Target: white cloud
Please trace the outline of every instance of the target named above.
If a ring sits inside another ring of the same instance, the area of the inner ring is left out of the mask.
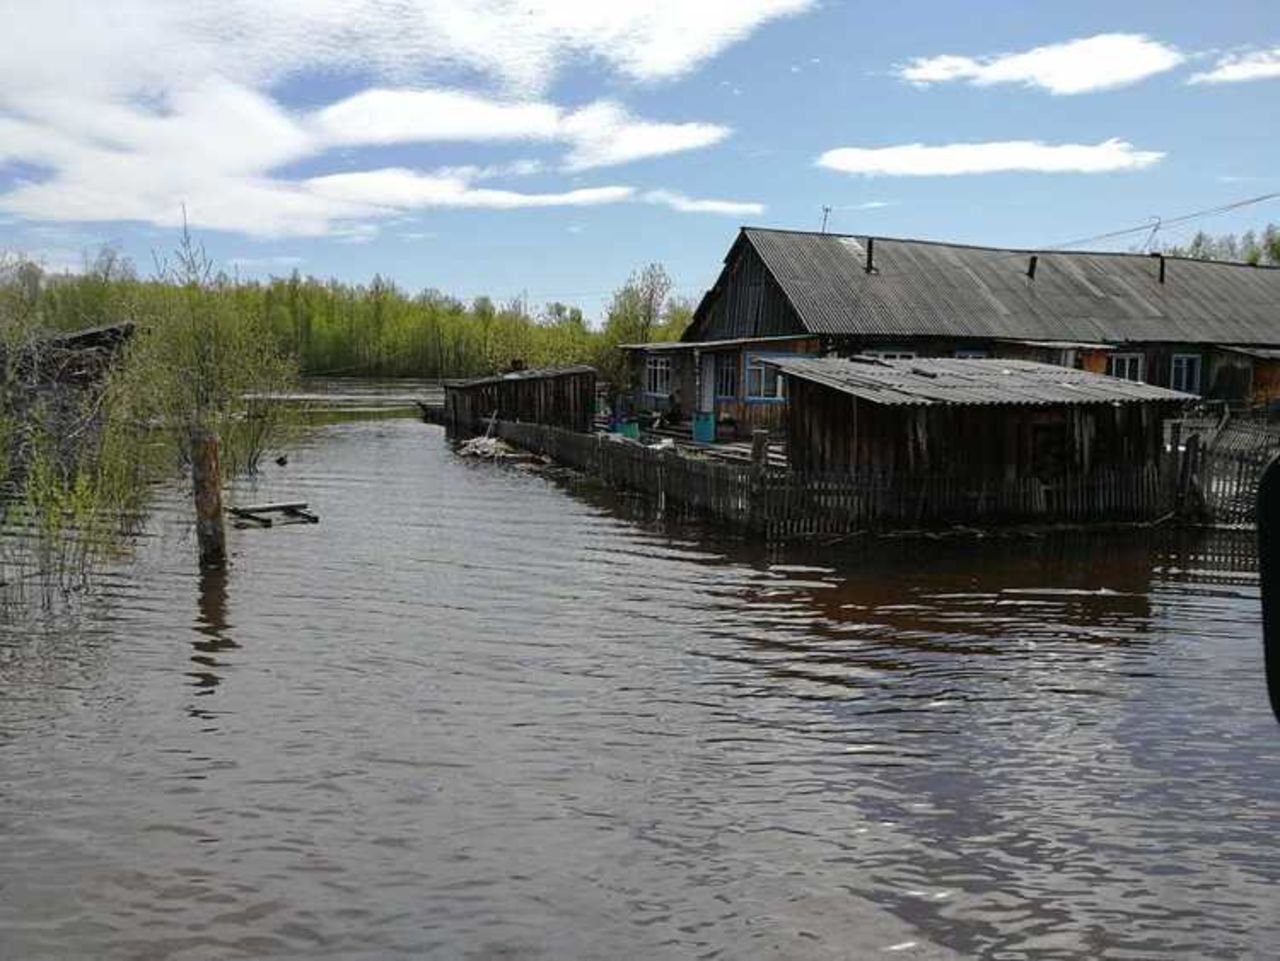
[[[22,42],[7,44],[0,66],[0,88],[21,92],[58,87],[115,94],[165,90],[220,72],[257,87],[309,70],[397,79],[465,72],[494,77],[511,89],[544,90],[568,59],[593,59],[634,80],[658,81],[683,75],[772,20],[802,12],[816,0],[612,0],[484,0],[468,3],[433,0],[215,0],[116,0],[98,5],[76,0],[46,0],[40,3],[8,3],[5,12],[6,34]]]
[[[642,197],[645,202],[667,206],[679,212],[690,213],[708,213],[735,216],[759,216],[766,210],[762,203],[690,198],[672,191],[659,189],[646,192]]]
[[[5,5],[6,34],[17,38],[0,58],[0,164],[23,163],[36,171],[0,194],[0,213],[47,221],[141,221],[168,228],[180,222],[184,203],[192,226],[267,236],[340,236],[353,241],[371,237],[372,223],[396,216],[404,208],[379,196],[411,197],[410,208],[433,204],[501,208],[613,202],[632,198],[633,188],[610,186],[524,193],[476,187],[477,180],[545,172],[549,161],[528,159],[496,166],[478,164],[446,172],[403,171],[392,187],[383,170],[361,170],[363,155],[346,148],[434,142],[527,142],[563,145],[563,169],[580,171],[717,144],[730,132],[719,124],[641,120],[613,100],[566,108],[538,97],[569,61],[585,59],[632,80],[652,82],[684,75],[767,22],[811,8],[816,0],[610,0],[482,0],[472,3],[425,0],[212,0],[114,0],[109,4],[49,0]],[[373,88],[307,112],[288,109],[268,94],[275,84],[316,74],[366,80]],[[361,182],[300,177],[288,170],[305,161],[313,169],[341,149],[329,168],[351,168]]]
[[[1174,68],[1187,58],[1174,47],[1138,34],[1101,34],[1091,37],[1038,47],[1027,51],[977,58],[950,54],[916,59],[897,70],[901,78],[918,85],[963,81],[980,86],[1009,83],[1041,88],[1057,95],[1079,94],[1125,86]]]
[[[369,90],[317,111],[310,124],[324,142],[336,145],[366,145],[444,141],[531,141],[564,142],[572,147],[564,163],[568,169],[578,171],[711,146],[725,139],[731,132],[728,127],[704,123],[667,123],[637,119],[616,101],[597,101],[571,113],[549,102],[498,100],[457,90]]]
[[[596,205],[630,200],[634,193],[634,188],[622,186],[584,188],[558,193],[527,193],[474,187],[467,179],[455,175],[423,174],[401,168],[388,168],[364,172],[337,174],[309,179],[304,183],[311,193],[341,203],[366,205],[400,211],[430,207],[511,209],[535,207]]]
[[[1280,78],[1280,46],[1275,48],[1228,55],[1219,59],[1212,70],[1195,74],[1187,81],[1192,84],[1211,84],[1245,82],[1258,80]]]
[[[1165,156],[1162,152],[1137,150],[1125,141],[1111,139],[1098,144],[1048,144],[1032,141],[961,143],[931,146],[919,143],[877,148],[846,147],[828,150],[818,158],[817,165],[842,172],[872,176],[931,176],[1012,172],[1079,173],[1097,173],[1143,169],[1156,163]]]
[[[320,137],[333,145],[367,145],[436,141],[555,140],[560,122],[560,110],[552,104],[536,102],[500,101],[458,90],[372,89],[353,96],[322,109],[315,114],[313,122]]]
[[[897,205],[897,201],[882,201],[874,200],[858,204],[842,206],[836,209],[848,211],[867,211],[881,209]]]
[[[602,100],[565,117],[561,125],[562,135],[574,145],[565,161],[569,170],[580,170],[618,164],[710,146],[720,142],[730,134],[729,127],[703,123],[661,123],[637,120],[618,104]]]

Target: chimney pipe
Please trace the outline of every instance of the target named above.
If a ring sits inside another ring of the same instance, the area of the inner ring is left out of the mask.
[[[865,272],[869,274],[875,272],[874,259],[874,237],[867,237],[866,250]]]
[[[1038,255],[1031,255],[1026,273],[1029,279],[1034,280],[1038,262]]]
[[[1150,256],[1154,258],[1158,258],[1159,263],[1158,274],[1158,280],[1160,284],[1164,284],[1166,280],[1166,259],[1164,254],[1160,252],[1151,252]]]

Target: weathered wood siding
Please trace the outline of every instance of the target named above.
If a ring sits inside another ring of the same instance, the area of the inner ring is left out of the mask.
[[[1013,480],[1089,474],[1101,468],[1158,465],[1162,454],[1162,420],[1169,411],[1161,404],[1096,404],[1047,407],[1016,405],[877,405],[813,383],[791,378],[787,422],[788,454],[791,467],[798,471],[911,474],[946,472],[959,477]]]
[[[687,339],[709,340],[775,336],[805,333],[799,319],[781,289],[756,252],[749,244],[739,242],[735,247],[715,288],[703,304],[693,332]]]
[[[946,471],[906,476],[883,472],[825,473],[782,471],[681,456],[676,450],[658,450],[601,435],[582,435],[540,425],[499,422],[494,429],[500,437],[595,475],[608,484],[648,493],[667,514],[695,513],[774,538],[800,538],[941,525],[1063,521],[1077,522],[1147,520],[1164,515],[1171,505],[1170,490],[1155,465],[1103,468],[1084,476],[1073,473],[1046,484],[1034,478],[973,481]]]
[[[544,424],[573,431],[588,432],[592,430],[595,412],[596,372],[591,369],[574,369],[569,371],[445,383],[445,410],[449,424],[467,431],[495,416],[500,420]]]

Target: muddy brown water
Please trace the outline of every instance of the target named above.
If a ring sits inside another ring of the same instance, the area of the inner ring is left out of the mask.
[[[1269,715],[1261,672],[1257,578],[1247,536],[1172,533],[880,542],[767,550],[719,533],[656,520],[639,501],[517,469],[460,460],[438,429],[406,418],[324,423],[233,501],[306,498],[322,524],[229,532],[235,563],[226,575],[198,577],[183,492],[162,494],[146,537],[81,600],[46,611],[5,610],[0,628],[0,959],[451,958],[1273,958],[1280,949],[1280,730]]]

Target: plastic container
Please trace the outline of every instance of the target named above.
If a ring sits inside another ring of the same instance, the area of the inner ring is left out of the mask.
[[[695,442],[702,443],[714,443],[716,438],[716,425],[714,412],[699,411],[693,414],[692,427],[692,437]]]

